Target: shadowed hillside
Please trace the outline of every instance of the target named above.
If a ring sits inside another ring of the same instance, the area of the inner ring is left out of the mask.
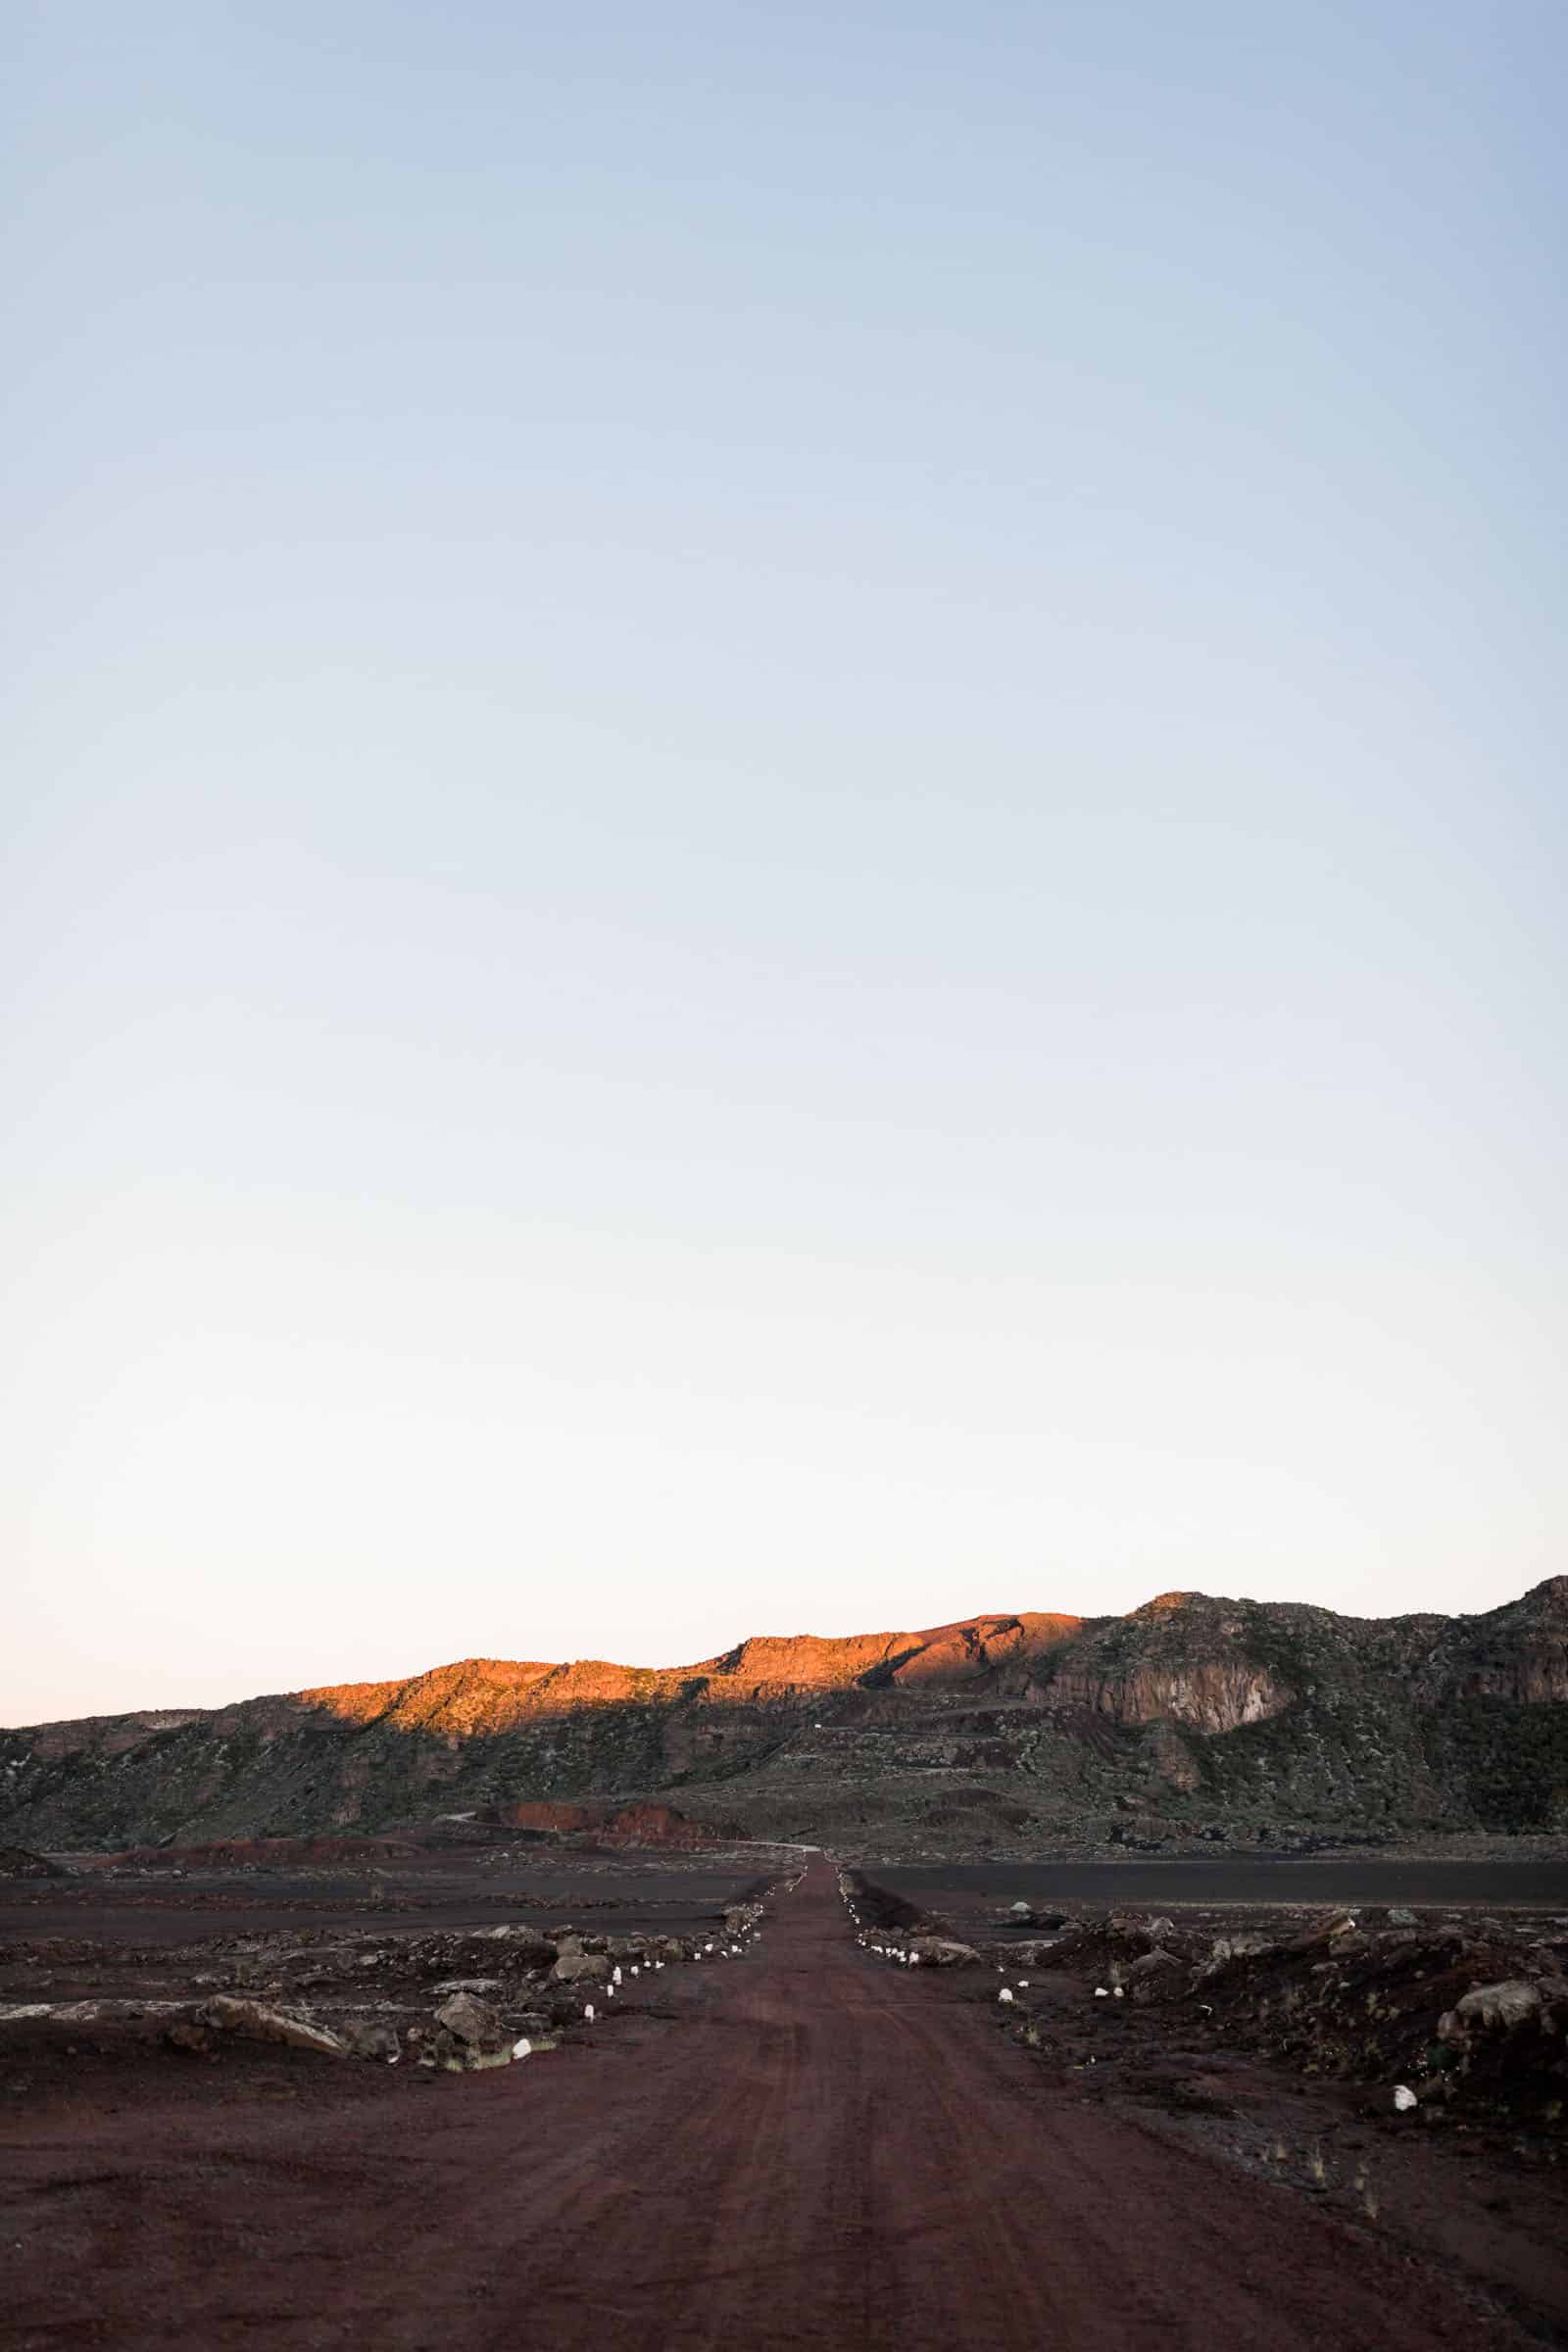
[[[1312,1607],[1168,1593],[1122,1618],[997,1614],[924,1631],[834,1638],[752,1638],[719,1656],[677,1669],[467,1659],[405,1681],[321,1688],[207,1710],[148,1712],[0,1732],[0,1838],[53,1849],[383,1829],[447,1811],[592,1798],[677,1801],[683,1814],[769,1835],[882,1838],[942,1852],[1084,1836],[1151,1848],[1195,1838],[1269,1842],[1316,1836],[1568,1829],[1568,1577],[1482,1616],[1358,1620]]]

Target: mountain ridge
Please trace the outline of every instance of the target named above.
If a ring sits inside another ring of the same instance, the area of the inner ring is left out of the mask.
[[[150,1709],[0,1731],[0,1836],[54,1847],[381,1828],[473,1799],[486,1806],[591,1795],[719,1808],[767,1836],[874,1830],[949,1847],[1065,1830],[1156,1846],[1203,1815],[1203,1835],[1568,1827],[1568,1577],[1551,1578],[1490,1612],[1357,1619],[1315,1606],[1169,1592],[1119,1617],[995,1611],[931,1627],[844,1636],[751,1636],[710,1658],[661,1670],[602,1660],[459,1659],[409,1677],[267,1694],[213,1709]]]

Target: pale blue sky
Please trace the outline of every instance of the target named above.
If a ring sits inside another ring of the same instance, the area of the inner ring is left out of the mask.
[[[1121,1609],[1179,1586],[1362,1609],[1484,1608],[1564,1566],[1562,723],[1564,15],[1559,5],[692,6],[84,5],[6,18],[13,396],[3,516],[12,548],[6,772],[3,1553],[12,1579],[0,1720],[223,1697],[486,1654],[685,1660],[752,1632],[909,1626],[995,1608]]]

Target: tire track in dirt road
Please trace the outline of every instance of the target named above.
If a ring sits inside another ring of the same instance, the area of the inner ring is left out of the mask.
[[[268,2344],[275,2352],[514,2352],[519,2343],[569,2352],[1319,2352],[1344,2343],[1405,2352],[1517,2352],[1528,2340],[1507,2323],[1483,2318],[1446,2282],[1317,2211],[1053,2089],[952,1980],[884,1968],[852,1940],[831,1868],[820,1856],[774,1905],[746,1961],[665,1973],[599,2042],[491,2075],[412,2085],[313,2115],[234,2105],[182,2122],[148,2164],[149,2130],[132,2118],[34,2280],[11,2344],[25,2352],[97,2344],[127,2352],[180,2338],[199,2352]],[[136,2264],[116,2234],[115,2152],[125,2183],[139,2169],[161,2226],[136,2230]]]

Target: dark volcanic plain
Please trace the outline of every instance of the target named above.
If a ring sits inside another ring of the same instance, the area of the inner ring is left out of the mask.
[[[1212,2012],[1095,1997],[1151,1939],[1130,1908],[1140,1865],[1126,1865],[1117,1909],[1073,1867],[1031,1866],[1026,1898],[1062,1907],[1050,1950],[1010,1913],[1016,1870],[909,1870],[851,1879],[856,1920],[825,1858],[756,1851],[647,1854],[500,1843],[355,1872],[338,1859],[273,1868],[155,1858],[74,1878],[10,1879],[0,1899],[0,2002],[120,2002],[108,2025],[42,2017],[0,2024],[0,2258],[7,2352],[96,2346],[482,2348],[527,2341],[614,2352],[689,2347],[1128,2347],[1518,2346],[1568,2340],[1568,2222],[1557,2128],[1542,2107],[1424,2100],[1414,2116],[1396,2114],[1386,2078],[1306,2072],[1255,2031],[1259,1984],[1352,1982],[1326,1942],[1219,1972]],[[427,2013],[447,1983],[509,1965],[496,1924],[616,1943],[658,1936],[740,1949],[602,1985],[561,1986],[539,2054],[476,2074],[338,2058],[223,2036],[210,2049],[170,2047],[158,2000],[230,1984],[329,2022],[352,2000]],[[1212,1864],[1197,1865],[1166,1941],[1206,1951],[1213,1935],[1267,1926],[1273,1938],[1320,1936],[1341,1888],[1328,1859],[1278,1883],[1256,1862],[1216,1889]],[[1457,1911],[1429,1919],[1452,1976],[1567,1935],[1532,1874],[1479,1870]],[[933,1923],[971,1936],[985,1956],[962,1967],[907,1967],[861,1944],[906,1949]],[[1364,1967],[1422,1956],[1401,1935],[1354,1932]],[[770,1884],[757,1937],[720,1922]],[[1158,1873],[1170,1908],[1182,1866]]]

